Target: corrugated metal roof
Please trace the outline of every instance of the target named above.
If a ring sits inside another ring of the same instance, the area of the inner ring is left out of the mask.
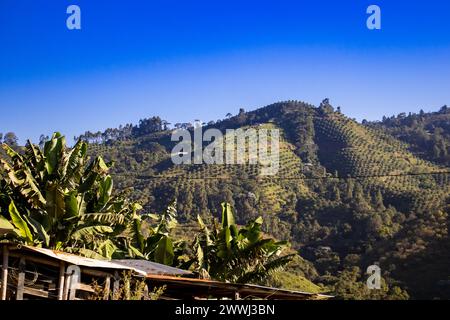
[[[113,263],[121,265],[145,272],[146,275],[191,275],[192,272],[185,270],[165,265],[150,261],[145,260],[131,259],[125,259],[121,260],[113,259]]]
[[[200,296],[216,295],[229,296],[235,293],[239,293],[241,298],[254,297],[265,299],[283,299],[304,300],[306,299],[321,300],[333,298],[333,296],[317,293],[304,292],[300,291],[276,288],[250,284],[229,283],[211,280],[192,278],[177,277],[160,275],[148,275],[147,279],[154,283],[159,283],[167,285],[167,294],[170,291],[180,295],[182,294],[184,288],[189,288],[187,293],[194,295],[198,294]],[[197,291],[193,288],[198,287]]]
[[[100,268],[124,270],[131,270],[145,276],[150,274],[161,275],[191,275],[192,272],[145,260],[131,259],[124,259],[104,260],[94,259],[72,254],[53,250],[35,247],[25,246],[21,248],[31,251],[39,253],[55,259],[76,265],[94,268]]]
[[[106,260],[101,260],[89,258],[63,252],[47,249],[35,247],[26,246],[22,246],[22,249],[42,254],[49,257],[75,265],[93,268],[99,268],[121,270],[130,270],[135,271],[143,275],[148,274],[143,271],[132,268],[121,264],[117,264]]]

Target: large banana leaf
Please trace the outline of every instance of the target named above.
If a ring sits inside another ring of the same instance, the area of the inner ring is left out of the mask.
[[[146,259],[146,258],[141,251],[140,251],[132,245],[130,244],[129,244],[126,246],[128,250],[128,256],[132,258],[137,258]]]
[[[0,235],[11,234],[17,234],[17,233],[13,224],[9,222],[6,218],[1,215],[0,216]]]
[[[113,182],[112,177],[108,175],[101,180],[99,184],[99,196],[98,201],[97,210],[101,210],[108,202],[110,200],[113,188]]]
[[[24,218],[31,227],[32,228],[34,233],[37,234],[38,238],[42,241],[43,241],[46,247],[48,247],[50,243],[50,237],[41,223],[40,223],[31,217],[29,216],[23,215]]]
[[[30,170],[26,164],[20,163],[18,170],[2,159],[0,161],[5,172],[6,172],[11,183],[21,194],[30,205],[37,208],[43,206],[46,202]]]
[[[154,256],[156,262],[167,265],[173,265],[174,253],[172,240],[168,237],[163,235],[157,244],[157,245]]]
[[[197,214],[197,218],[200,228],[200,229],[203,233],[205,238],[206,244],[208,246],[212,245],[213,243],[213,241],[211,239],[211,233],[210,231],[203,221],[203,219],[198,215]]]
[[[53,134],[52,139],[46,142],[44,148],[44,153],[46,161],[45,162],[45,167],[49,175],[56,173],[60,160],[61,156],[66,144],[65,139],[59,132]]]
[[[46,211],[50,218],[54,221],[60,221],[64,216],[66,212],[66,196],[63,190],[55,183],[48,183],[46,195]]]
[[[16,207],[13,201],[12,200],[9,206],[9,213],[11,217],[13,225],[17,228],[17,231],[20,237],[24,239],[27,243],[32,244],[33,242],[33,236],[26,222],[22,217]]]
[[[101,236],[105,236],[113,232],[114,231],[110,226],[100,225],[95,225],[93,226],[89,226],[81,227],[77,229],[71,234],[71,238],[74,240],[91,241],[96,237]]]
[[[64,177],[64,180],[68,187],[74,188],[81,178],[82,176],[82,172],[85,162],[87,151],[87,144],[79,140],[72,150],[65,156],[66,160],[60,174]]]
[[[79,205],[78,201],[77,194],[76,192],[71,192],[67,194],[66,194],[64,198],[65,204],[65,213],[66,217],[75,217],[79,215]]]
[[[142,225],[141,221],[139,217],[135,217],[132,221],[130,225],[129,231],[133,242],[133,246],[137,248],[143,253],[145,249],[145,240],[141,230],[142,226]]]
[[[81,221],[99,223],[112,226],[123,225],[125,224],[125,217],[123,214],[110,212],[105,212],[107,213],[90,213],[82,214],[80,217]]]
[[[77,217],[81,218],[85,214],[86,208],[86,204],[85,197],[83,194],[79,194],[75,191],[71,191],[64,196],[65,206],[65,218],[67,219]]]
[[[118,248],[111,239],[107,239],[100,244],[97,251],[103,256],[109,259],[111,259],[116,251],[118,250]]]
[[[222,211],[222,226],[223,228],[228,227],[235,224],[234,216],[232,211],[231,206],[229,203],[221,203]]]
[[[30,160],[29,162],[29,166],[33,173],[35,174],[36,180],[39,180],[39,182],[43,182],[44,176],[44,171],[45,167],[44,156],[41,151],[40,149],[33,145],[31,141],[28,140],[27,143],[26,153],[28,156]]]

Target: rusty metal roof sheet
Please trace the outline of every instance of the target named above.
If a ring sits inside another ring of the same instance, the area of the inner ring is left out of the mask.
[[[192,278],[178,277],[159,275],[148,275],[147,278],[151,283],[159,283],[167,285],[167,293],[173,292],[176,295],[181,296],[187,287],[186,293],[189,295],[196,295],[204,297],[213,296],[227,296],[229,297],[238,292],[242,298],[254,297],[264,299],[277,299],[300,300],[324,300],[333,298],[333,296],[317,293],[304,292],[300,291],[276,288],[250,284],[229,283],[211,280]],[[196,290],[193,288],[199,288]]]
[[[146,260],[131,259],[127,259],[119,260],[115,259],[111,260],[116,264],[122,265],[128,267],[145,272],[146,275],[191,275],[192,272],[185,270],[165,265],[150,261]]]

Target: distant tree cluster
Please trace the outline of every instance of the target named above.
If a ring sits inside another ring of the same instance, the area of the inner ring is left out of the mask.
[[[409,144],[412,151],[419,154],[427,159],[443,165],[450,166],[450,108],[445,105],[437,112],[426,113],[422,110],[418,113],[401,113],[396,116],[384,117],[381,122],[365,123],[367,125],[382,129],[399,139]]]
[[[123,141],[149,134],[162,131],[169,130],[170,123],[164,120],[159,117],[153,117],[140,120],[138,125],[128,124],[124,126],[119,126],[119,128],[109,128],[102,132],[102,131],[95,132],[87,131],[83,134],[79,136],[75,136],[74,139],[75,141],[82,140],[90,143],[97,144],[106,143],[112,141]]]
[[[18,138],[16,134],[13,132],[8,132],[4,134],[0,132],[0,143],[4,143],[9,145],[12,146],[17,146],[18,142]]]

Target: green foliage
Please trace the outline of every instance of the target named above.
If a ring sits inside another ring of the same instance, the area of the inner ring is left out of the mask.
[[[114,181],[113,189],[117,189],[133,201],[141,203],[145,212],[164,212],[174,199],[178,200],[173,209],[179,212],[177,234],[184,239],[192,239],[193,230],[190,226],[197,224],[197,214],[209,227],[219,202],[227,202],[235,209],[234,224],[242,224],[255,219],[262,213],[261,230],[278,239],[288,239],[315,271],[301,276],[318,283],[323,275],[339,279],[344,270],[354,267],[363,270],[375,261],[379,261],[388,286],[406,288],[412,298],[450,298],[450,290],[439,283],[447,283],[450,258],[448,227],[450,180],[448,169],[450,149],[449,108],[435,112],[385,117],[382,122],[365,122],[361,124],[343,115],[339,108],[337,113],[326,98],[318,108],[298,101],[279,102],[250,112],[240,112],[236,117],[208,123],[208,128],[216,128],[222,131],[232,128],[274,128],[280,130],[280,171],[275,177],[260,177],[258,165],[173,165],[169,157],[174,144],[170,138],[171,132],[158,116],[145,119],[136,126],[130,125],[97,133],[88,133],[82,138],[90,142],[89,155],[103,157],[105,163],[114,162],[115,166],[108,169]],[[160,220],[150,216],[133,219],[131,215],[119,214],[105,215],[100,195],[108,196],[108,183],[102,190],[95,181],[94,186],[98,192],[98,209],[86,206],[89,200],[79,203],[78,192],[55,204],[56,208],[66,207],[67,217],[83,215],[82,221],[91,224],[95,221],[100,225],[127,226],[118,243],[113,241],[117,249],[107,243],[98,246],[98,251],[154,259],[155,247],[162,237],[155,232]],[[53,196],[40,194],[25,173],[18,173],[31,205],[41,207],[42,199],[59,199],[57,189]],[[45,233],[28,218],[27,223],[33,236],[45,243]],[[173,265],[179,264],[182,245],[173,242]],[[10,201],[3,194],[1,214],[10,222],[8,208]],[[235,231],[228,227],[223,233],[225,249]],[[183,247],[199,259],[211,253]],[[29,216],[19,200],[15,205],[24,220]],[[7,232],[18,235],[0,220],[0,234]],[[192,128],[190,123],[177,123],[175,127]],[[296,272],[291,268],[288,275],[278,276],[288,279]],[[92,175],[85,183],[86,188],[93,179]],[[142,237],[132,229],[142,230]],[[358,282],[363,282],[364,275],[360,274]],[[213,228],[208,227],[213,240]],[[116,232],[105,237],[116,237]]]
[[[175,259],[174,246],[168,232],[176,225],[176,209],[171,205],[162,216],[152,216],[158,220],[154,225],[147,224],[147,236],[143,235],[142,220],[151,216],[136,213],[143,207],[119,195],[113,197],[113,181],[108,172],[111,164],[98,157],[89,163],[87,153],[87,143],[80,141],[71,149],[66,147],[65,138],[56,132],[45,144],[43,150],[29,142],[21,154],[4,143],[3,147],[9,159],[0,159],[3,168],[0,186],[0,237],[38,246],[67,251],[93,257],[136,257],[149,259],[166,264],[173,264]]]
[[[119,286],[116,290],[112,291],[108,289],[106,292],[104,286],[100,286],[95,282],[93,286],[94,290],[94,294],[90,296],[89,300],[105,300],[109,299],[116,300],[131,300],[135,301],[144,300],[158,300],[163,294],[166,288],[165,286],[161,287],[156,287],[151,291],[149,291],[145,279],[142,280],[132,276],[131,272],[123,272]]]
[[[268,277],[267,277],[258,283],[266,286],[313,293],[326,293],[328,289],[314,283],[310,279],[317,279],[318,275],[313,265],[309,262],[297,255],[282,269],[270,273]]]
[[[368,288],[365,282],[365,278],[362,276],[361,271],[358,267],[353,267],[351,268],[347,268],[339,273],[337,277],[329,276],[325,276],[321,279],[330,285],[333,296],[334,294],[338,299],[351,300],[405,300],[409,299],[408,293],[396,285],[389,286],[383,277],[381,280],[381,289],[368,289]]]
[[[261,231],[262,217],[249,222],[246,226],[239,228],[234,222],[234,215],[230,205],[226,203],[222,203],[222,219],[220,227],[215,221],[211,231],[204,223],[200,216],[198,218],[200,232],[195,238],[193,243],[194,249],[194,254],[190,262],[199,273],[204,275],[206,273],[215,279],[225,281],[244,283],[252,282],[264,279],[272,272],[281,268],[285,265],[292,259],[293,255],[281,255],[282,251],[287,248],[288,243],[284,241],[278,242],[271,238],[264,238]]]
[[[410,151],[417,155],[426,159],[446,166],[450,166],[450,110],[447,106],[443,106],[439,111],[435,112],[425,113],[422,111],[418,114],[413,113],[407,114],[400,114],[396,116],[389,117],[384,117],[382,122],[377,122],[369,123],[368,126],[382,130],[398,139],[407,143]]]

